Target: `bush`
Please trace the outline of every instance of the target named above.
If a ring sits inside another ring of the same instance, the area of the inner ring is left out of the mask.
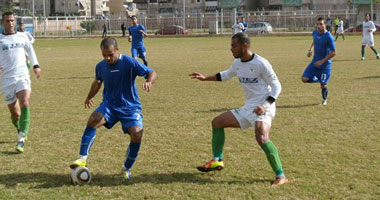
[[[95,28],[95,21],[82,21],[80,24],[81,27],[83,28],[89,33],[93,32]]]

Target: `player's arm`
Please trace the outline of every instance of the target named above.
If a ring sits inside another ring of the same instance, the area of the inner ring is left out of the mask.
[[[271,88],[271,91],[265,102],[261,105],[256,107],[254,111],[257,115],[261,115],[265,113],[265,112],[271,104],[275,102],[279,95],[280,95],[282,88],[281,84],[277,76],[269,63],[264,63],[264,64],[261,69],[261,73],[264,80]]]
[[[194,72],[188,75],[192,78],[190,79],[197,79],[201,81],[221,81],[221,77],[220,73],[218,73],[214,75],[210,75],[206,76],[198,72]]]
[[[128,35],[128,40],[130,43],[132,39],[132,35],[130,29],[128,29],[129,37]]]
[[[146,32],[145,27],[141,25],[141,29],[140,30],[141,34],[145,37],[148,37],[148,34]]]
[[[157,73],[153,71],[154,72],[149,72],[147,76],[146,80],[143,84],[143,89],[147,91],[148,92],[150,91],[152,86],[156,79],[157,75]]]
[[[32,45],[27,37],[24,38],[27,40],[27,41],[25,45],[24,44],[24,49],[30,60],[33,66],[33,71],[38,79],[41,75],[41,71],[34,49]]]
[[[312,55],[312,51],[314,46],[314,42],[313,41],[308,51],[307,56],[308,57],[310,57]]]
[[[94,80],[94,81],[91,86],[90,90],[85,101],[85,108],[91,108],[93,105],[93,97],[97,94],[100,89],[102,85],[102,81],[98,80]]]

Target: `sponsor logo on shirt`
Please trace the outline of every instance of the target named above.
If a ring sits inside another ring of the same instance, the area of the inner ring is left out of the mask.
[[[119,70],[112,70],[110,71],[111,73],[115,72],[119,72]]]
[[[239,77],[240,84],[241,83],[258,83],[258,78],[253,78]]]
[[[2,46],[2,50],[7,50],[17,48],[23,48],[24,46],[24,44],[22,43],[16,43],[12,44],[3,44]]]

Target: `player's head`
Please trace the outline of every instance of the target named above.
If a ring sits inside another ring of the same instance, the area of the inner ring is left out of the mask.
[[[250,40],[247,34],[241,32],[234,35],[231,40],[231,51],[234,57],[237,58],[241,58],[250,48]]]
[[[325,21],[323,17],[319,17],[317,20],[317,30],[321,33],[325,32],[326,28]]]
[[[22,23],[19,23],[19,30],[20,32],[24,32],[25,30],[25,28],[24,23],[20,22]]]
[[[236,23],[239,23],[240,22],[239,18],[236,18]]]
[[[14,32],[15,22],[14,13],[9,11],[10,12],[4,12],[2,15],[2,23],[4,27],[4,30],[5,34],[15,33]]]
[[[105,61],[110,65],[114,65],[117,61],[119,57],[118,47],[117,42],[114,38],[108,37],[103,39],[100,45],[101,50]]]
[[[133,25],[137,25],[138,21],[137,23],[137,16],[133,15],[132,17],[131,15],[131,18]]]
[[[367,21],[367,23],[370,19],[370,14],[369,13],[365,13],[365,21]]]
[[[241,17],[241,21],[245,21],[245,17]]]

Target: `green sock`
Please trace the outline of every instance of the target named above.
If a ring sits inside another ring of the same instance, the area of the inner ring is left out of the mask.
[[[264,144],[260,146],[264,151],[271,166],[273,170],[276,174],[276,176],[284,176],[284,175],[281,162],[279,156],[278,151],[275,145],[269,140]]]
[[[20,131],[22,131],[25,135],[25,137],[28,133],[30,124],[30,111],[29,107],[22,107],[21,110],[21,114],[19,122],[20,124]]]
[[[363,48],[361,52],[362,57],[366,56],[365,55],[365,50]]]
[[[378,54],[378,53],[377,49],[374,48],[373,50],[376,55]]]
[[[10,119],[11,118],[12,123],[16,128],[17,129],[19,130],[19,125],[20,127],[19,120],[14,119],[11,115]]]
[[[342,34],[342,37],[344,41],[345,39],[344,34]]]
[[[225,139],[225,137],[224,128],[213,128],[212,131],[213,135],[212,136],[212,147],[213,157],[215,158],[219,158],[221,161],[223,158],[223,150]]]

